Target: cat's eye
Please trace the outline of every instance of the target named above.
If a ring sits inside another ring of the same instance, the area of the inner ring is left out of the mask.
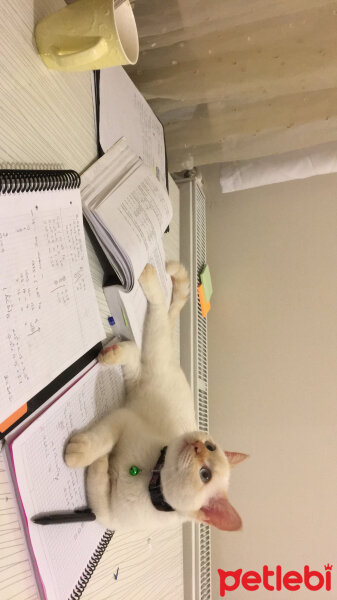
[[[216,447],[216,446],[208,441],[206,441],[205,444],[206,448],[210,451],[215,451]]]
[[[206,467],[205,466],[200,469],[200,478],[203,483],[207,483],[211,479],[212,475],[211,470]]]

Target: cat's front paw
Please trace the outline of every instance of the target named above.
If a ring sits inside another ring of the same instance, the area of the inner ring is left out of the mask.
[[[119,358],[121,353],[120,351],[120,347],[118,344],[114,344],[111,346],[106,347],[99,353],[98,357],[98,361],[102,364],[107,365],[121,364]]]
[[[163,293],[158,277],[157,272],[155,268],[152,264],[148,263],[145,267],[139,278],[139,282],[147,299],[151,303],[160,303],[164,301]]]
[[[86,433],[78,433],[71,437],[66,447],[65,452],[65,461],[68,466],[74,468],[85,467],[89,465],[93,462],[94,458],[91,447],[91,443],[90,436]]]
[[[156,280],[157,276],[155,267],[151,264],[147,263],[144,268],[139,278],[139,281],[142,287],[150,285],[155,280]]]
[[[133,358],[133,361],[139,354],[139,350],[134,342],[126,341],[121,341],[123,342],[116,343],[111,346],[106,347],[102,350],[98,356],[98,359],[101,364],[110,365],[123,365],[130,362]]]

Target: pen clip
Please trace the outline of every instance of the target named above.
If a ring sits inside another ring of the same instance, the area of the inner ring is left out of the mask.
[[[93,511],[88,507],[88,508],[80,509],[76,509],[73,511],[77,514],[93,514]]]

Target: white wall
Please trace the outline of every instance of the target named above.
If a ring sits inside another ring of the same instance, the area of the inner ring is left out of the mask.
[[[207,207],[207,250],[214,288],[211,311],[208,318],[210,413],[211,432],[225,449],[247,452],[252,456],[233,471],[230,498],[243,518],[243,530],[234,534],[212,530],[212,562],[213,600],[220,598],[218,568],[226,570],[260,570],[263,564],[302,571],[305,564],[324,572],[324,564],[329,561],[337,571],[337,519],[336,515],[337,477],[337,175],[320,176],[221,196],[219,185],[219,167],[215,165],[201,169],[206,183]],[[235,592],[227,592],[226,597],[272,599],[274,595],[262,588],[254,594],[241,588]],[[306,588],[295,593],[295,597],[309,597]],[[294,598],[294,593],[283,590],[281,599]],[[319,591],[314,594],[316,599],[325,598],[328,593]],[[337,593],[337,577],[334,573],[332,589]]]

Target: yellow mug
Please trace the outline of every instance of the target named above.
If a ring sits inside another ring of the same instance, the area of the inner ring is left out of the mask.
[[[35,39],[39,53],[44,63],[51,69],[63,71],[76,71],[91,70],[125,64],[134,64],[138,61],[139,49],[139,43],[137,29],[132,9],[129,0],[74,0],[76,1],[40,21],[35,28]]]

